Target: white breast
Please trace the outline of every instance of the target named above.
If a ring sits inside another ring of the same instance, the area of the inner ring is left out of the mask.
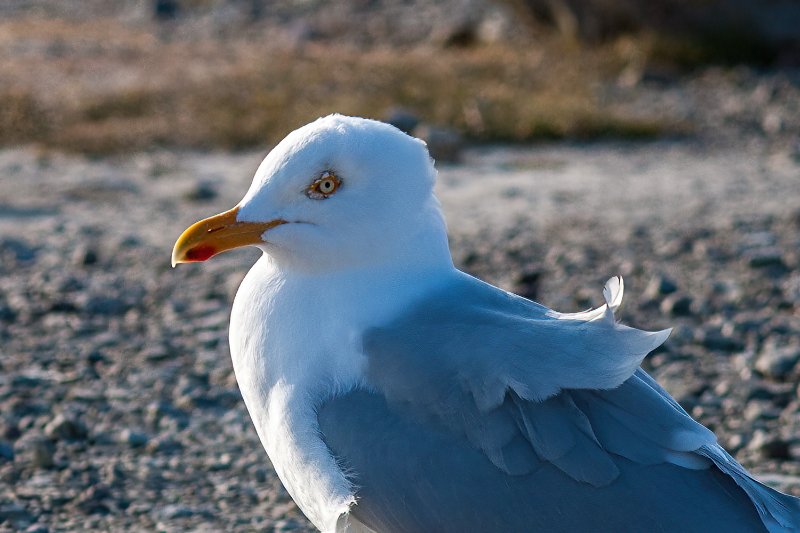
[[[279,271],[266,255],[249,271],[234,300],[230,331],[231,350],[234,369],[244,400],[259,436],[284,486],[301,509],[318,528],[324,531],[334,531],[337,518],[355,502],[352,487],[321,438],[316,415],[319,406],[337,393],[345,392],[362,384],[365,361],[360,345],[361,333],[368,327],[387,322],[428,287],[437,282],[447,272],[418,274],[400,273],[354,273],[326,276],[305,276]]]

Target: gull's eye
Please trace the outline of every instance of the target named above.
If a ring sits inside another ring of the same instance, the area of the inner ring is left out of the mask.
[[[326,171],[310,185],[307,191],[307,196],[313,199],[324,199],[329,197],[334,193],[335,193],[341,184],[341,180],[333,173],[329,171]]]

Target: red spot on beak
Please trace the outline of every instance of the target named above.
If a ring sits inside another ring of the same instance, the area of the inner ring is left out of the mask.
[[[205,245],[199,245],[187,251],[185,255],[185,261],[194,262],[198,262],[205,261],[215,255],[217,251],[213,246]]]

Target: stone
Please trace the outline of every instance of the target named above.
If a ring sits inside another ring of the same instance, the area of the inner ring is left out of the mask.
[[[762,247],[746,251],[744,255],[747,260],[749,265],[753,268],[765,268],[769,267],[776,268],[783,270],[787,268],[783,256],[783,252],[780,248],[774,247]]]
[[[660,308],[662,312],[667,313],[673,316],[691,316],[693,313],[692,306],[694,302],[691,296],[675,293],[666,297],[661,303]]]
[[[36,257],[36,250],[24,241],[16,238],[7,237],[0,240],[0,257],[9,254],[18,262],[26,263],[29,262],[33,262]]]
[[[727,335],[722,331],[715,327],[710,327],[702,330],[699,335],[699,339],[702,345],[710,350],[725,352],[734,352],[742,350],[745,344],[738,338],[732,335]]]
[[[754,435],[747,448],[757,452],[763,457],[769,459],[788,459],[791,457],[790,452],[790,443],[779,437],[767,433],[759,429]]]
[[[414,113],[407,109],[399,107],[393,107],[385,115],[384,121],[394,126],[407,134],[412,135],[420,122],[418,117]]]
[[[198,182],[184,195],[185,199],[195,202],[207,202],[216,199],[218,195],[215,185],[213,183],[205,181]]]
[[[784,380],[792,374],[800,358],[800,346],[791,345],[789,346],[775,346],[772,342],[764,345],[755,362],[755,369],[762,375],[779,380]]]
[[[15,502],[10,502],[6,503],[0,504],[0,523],[8,522],[15,524],[30,522],[33,518],[31,514],[22,504]]]
[[[147,445],[149,437],[146,433],[134,431],[126,428],[120,433],[119,438],[120,443],[126,444],[132,448],[141,448]]]
[[[128,305],[120,298],[111,296],[97,295],[91,295],[84,301],[83,310],[92,315],[118,316],[124,314],[128,310]]]
[[[667,276],[659,275],[652,278],[649,283],[644,292],[644,296],[652,298],[658,296],[663,296],[671,294],[677,291],[678,289],[677,283]]]
[[[61,413],[45,425],[44,432],[46,436],[53,440],[80,440],[85,439],[88,435],[88,430],[84,424],[76,418]]]
[[[459,161],[464,145],[463,140],[458,132],[452,129],[436,127],[428,125],[423,125],[418,128],[416,135],[427,143],[428,149],[431,156],[437,161],[453,163]]]
[[[55,447],[52,441],[46,438],[39,436],[27,436],[15,443],[15,454],[26,458],[34,468],[41,468],[45,469],[52,468],[55,464],[54,459]]]

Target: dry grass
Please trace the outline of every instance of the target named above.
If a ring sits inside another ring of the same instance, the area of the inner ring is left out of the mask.
[[[672,127],[662,120],[633,118],[602,108],[592,88],[621,72],[631,58],[612,45],[589,51],[556,40],[523,51],[501,46],[452,49],[373,50],[364,52],[333,46],[310,45],[284,50],[263,40],[173,41],[156,35],[152,29],[120,27],[113,21],[88,25],[58,21],[11,21],[0,24],[0,46],[12,44],[24,52],[0,64],[11,82],[0,83],[0,144],[34,142],[53,147],[90,153],[110,153],[159,146],[234,149],[275,142],[293,128],[318,116],[334,112],[381,118],[391,106],[405,106],[430,123],[450,126],[474,139],[516,141],[544,138],[616,136],[637,137],[657,135]],[[24,53],[27,47],[46,51],[32,59]]]

